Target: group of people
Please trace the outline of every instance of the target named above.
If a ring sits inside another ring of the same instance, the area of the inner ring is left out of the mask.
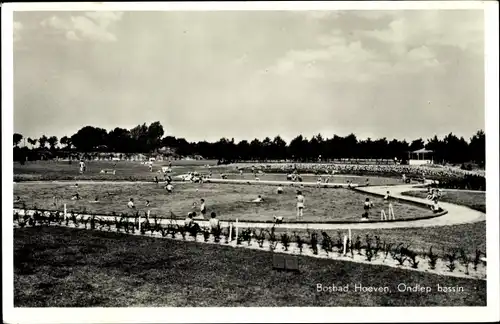
[[[338,173],[355,175],[368,173],[373,174],[405,174],[405,181],[411,179],[421,179],[426,176],[429,178],[454,178],[469,175],[484,175],[484,172],[463,170],[459,168],[454,168],[445,166],[433,165],[413,166],[397,164],[369,164],[315,163],[274,163],[272,164],[258,163],[252,166],[253,170],[263,170],[267,172],[278,172],[292,174],[296,172],[309,173],[332,174]],[[247,165],[236,165],[240,170],[245,169],[249,169]]]

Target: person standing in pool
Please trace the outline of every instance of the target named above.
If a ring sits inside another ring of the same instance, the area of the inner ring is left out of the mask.
[[[203,198],[199,201],[201,201],[200,210],[200,212],[203,218],[204,218],[206,213],[206,209],[205,200]]]
[[[84,173],[85,169],[85,162],[82,160],[84,159],[80,160],[80,173]]]
[[[299,218],[303,217],[303,210],[305,206],[305,198],[302,193],[301,191],[297,191],[297,217]]]
[[[370,211],[373,206],[373,203],[369,200],[371,199],[367,198],[366,199],[364,203],[364,207],[363,207],[366,215],[367,217],[370,213]]]

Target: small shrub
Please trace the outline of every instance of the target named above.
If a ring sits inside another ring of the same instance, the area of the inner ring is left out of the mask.
[[[434,270],[436,266],[437,261],[439,257],[438,255],[433,253],[432,248],[432,246],[431,246],[427,255],[428,259],[429,259],[428,262],[430,269]]]
[[[260,248],[264,247],[263,246],[263,244],[265,240],[265,232],[262,228],[257,236],[257,242]]]
[[[294,233],[295,238],[297,245],[297,246],[299,249],[299,250],[301,254],[303,250],[303,246],[304,242],[300,236],[296,233]]]
[[[268,231],[269,235],[269,241],[272,242],[276,242],[277,240],[275,232],[275,225],[272,226],[270,231]]]
[[[336,248],[339,255],[342,255],[343,253],[343,239],[342,234],[341,232],[337,232],[337,239],[335,244],[335,248]],[[332,250],[333,252],[333,249]]]
[[[474,271],[477,271],[479,265],[481,261],[481,257],[482,253],[479,249],[476,249],[475,252],[475,256],[473,260],[473,267]]]
[[[96,226],[95,215],[91,215],[90,222],[90,229],[93,230],[94,230]]]
[[[407,259],[407,257],[405,253],[406,249],[407,248],[403,247],[403,243],[400,243],[397,247],[397,248],[391,251],[391,254],[392,258],[398,262],[401,267]]]
[[[384,241],[382,249],[384,253],[384,257],[383,261],[385,261],[387,258],[391,250],[392,246],[392,244],[391,243],[387,243]]]
[[[122,227],[121,220],[122,219],[118,219],[115,215],[115,223],[117,232],[120,232]]]
[[[375,259],[378,258],[378,254],[381,249],[382,249],[382,245],[379,237],[377,236],[375,236],[375,244],[373,248],[373,256]]]
[[[318,255],[318,244],[317,233],[313,232],[311,235],[311,248],[313,252],[314,255]]]
[[[172,239],[175,239],[176,234],[179,232],[179,226],[173,223],[171,223],[167,225],[168,232],[171,236]]]
[[[285,251],[288,251],[288,249],[290,245],[290,238],[287,233],[285,233],[281,235],[281,242]]]
[[[465,274],[468,275],[469,275],[469,267],[470,259],[465,250],[461,248],[460,251],[460,263],[464,266],[465,270]]]
[[[456,249],[451,249],[445,256],[446,259],[448,263],[447,262],[446,266],[450,272],[452,272],[456,269],[456,265],[455,263],[457,259],[457,253]]]
[[[245,241],[248,242],[249,247],[251,245],[251,241],[252,233],[250,229],[245,229],[241,231],[241,236],[240,234],[239,239],[241,239],[241,241]]]
[[[367,234],[366,238],[365,255],[367,261],[372,261],[374,254],[371,239]]]
[[[202,234],[203,232],[204,242],[208,242],[210,235],[210,230],[208,228],[204,228],[206,229],[203,229]]]
[[[325,251],[327,256],[329,255],[329,253],[333,251],[333,243],[331,239],[327,233],[326,232],[322,232],[322,239],[321,246],[324,251]]]
[[[406,254],[410,263],[410,265],[413,269],[417,269],[418,267],[419,261],[416,260],[417,256],[417,253],[409,249],[407,249],[406,252]]]
[[[79,224],[78,218],[76,214],[73,214],[72,216],[72,220],[76,228],[79,228],[80,226],[80,222]]]
[[[357,235],[356,240],[354,244],[354,248],[357,252],[358,255],[362,255],[361,250],[362,249],[360,237],[358,236]]]

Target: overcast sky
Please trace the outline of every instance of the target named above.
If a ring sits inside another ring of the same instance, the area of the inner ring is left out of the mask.
[[[118,127],[130,128],[140,123],[159,120],[165,127],[166,134],[185,138],[190,141],[215,140],[225,137],[237,140],[270,137],[279,134],[288,141],[300,133],[308,137],[320,133],[325,137],[355,133],[358,137],[412,139],[454,133],[467,139],[478,129],[484,129],[484,42],[483,11],[333,11],[148,12],[14,12],[14,130],[28,137],[71,135],[83,126],[90,125],[111,129]]]

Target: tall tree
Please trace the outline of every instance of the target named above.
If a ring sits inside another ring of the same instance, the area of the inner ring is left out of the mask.
[[[282,160],[286,158],[287,152],[287,143],[278,135],[273,139],[272,143],[272,147],[274,152],[277,159]]]
[[[60,139],[60,143],[65,146],[65,149],[71,149],[72,143],[71,144],[71,139],[69,137],[65,136],[64,136]]]
[[[289,145],[289,155],[295,160],[302,161],[305,159],[305,155],[307,142],[302,135],[298,135],[298,136],[291,140],[290,144]]]
[[[122,128],[116,127],[114,130],[110,131],[107,137],[107,145],[109,149],[113,152],[128,153],[132,153],[131,149],[132,143],[131,135],[129,130]]]
[[[30,145],[32,145],[32,147],[33,149],[36,145],[38,141],[37,139],[28,138],[27,140]]]
[[[50,150],[54,151],[55,149],[55,147],[58,143],[58,138],[56,136],[53,136],[49,137],[47,141],[49,145],[50,149]]]
[[[410,150],[413,151],[417,150],[422,149],[425,147],[425,143],[422,138],[421,138],[414,140],[410,145]]]
[[[485,134],[483,130],[479,130],[475,135],[471,137],[469,147],[469,151],[473,160],[481,166],[485,166],[486,151],[486,147]]]
[[[71,140],[73,145],[75,146],[77,150],[84,152],[90,152],[102,145],[106,145],[107,139],[107,131],[104,129],[91,126],[86,126],[81,128],[77,133],[71,136]]]
[[[156,121],[149,125],[147,133],[148,141],[148,145],[150,150],[156,150],[160,147],[161,143],[161,139],[164,135],[164,131],[163,127],[159,121]]]
[[[43,135],[38,139],[39,147],[41,148],[45,148],[47,143],[48,139],[45,135]]]
[[[15,147],[18,147],[19,144],[23,138],[23,135],[18,133],[14,133],[13,136],[13,143]]]
[[[130,130],[132,141],[132,143],[133,151],[139,153],[139,152],[144,153],[149,151],[148,142],[149,142],[148,133],[148,127],[145,122],[141,125],[138,125]]]
[[[260,160],[264,158],[262,154],[262,145],[259,139],[255,139],[250,142],[250,154],[252,159]]]

